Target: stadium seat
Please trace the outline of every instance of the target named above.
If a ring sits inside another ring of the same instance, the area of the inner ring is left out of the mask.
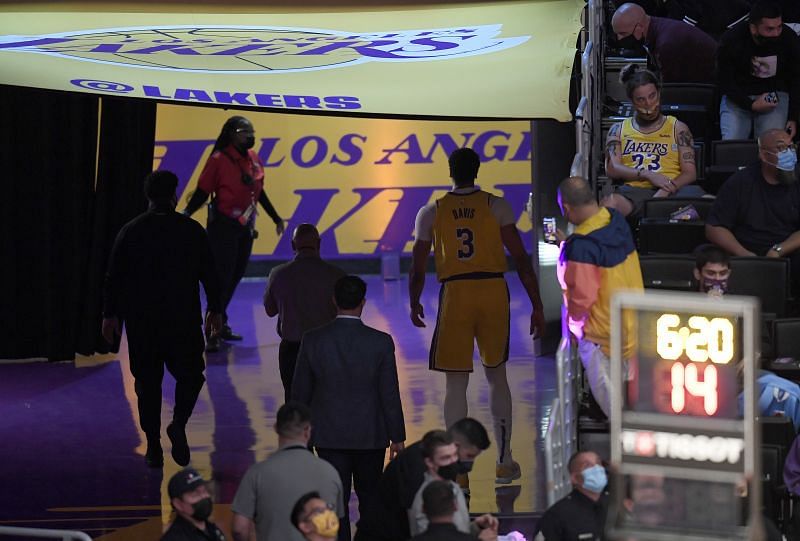
[[[790,496],[783,480],[783,468],[787,455],[796,436],[792,422],[788,417],[759,417],[757,421],[761,429],[762,493],[765,514],[773,520],[783,532],[788,521]]]
[[[733,167],[737,169],[758,160],[758,150],[757,141],[750,139],[745,140],[719,140],[711,142],[711,155],[710,164],[714,166],[726,166]]]
[[[705,220],[709,213],[713,204],[714,200],[710,198],[655,198],[645,201],[644,204],[642,218],[649,218],[669,219],[671,214],[688,205],[692,205],[697,211],[701,220]]]
[[[762,315],[769,319],[780,318],[786,316],[787,302],[791,295],[789,276],[789,269],[790,261],[785,258],[745,257],[731,257],[731,276],[729,280],[729,294],[754,296],[760,298]]]
[[[660,289],[684,291],[693,291],[693,270],[695,266],[695,257],[675,255],[643,255],[639,258],[645,289]]]
[[[791,357],[800,361],[800,318],[780,318],[772,321],[772,327],[771,336],[772,338],[774,357]]]
[[[735,172],[753,162],[758,160],[758,148],[755,140],[738,140],[712,141],[710,147],[710,154],[705,172],[705,178],[702,185],[708,193],[716,194],[724,182]]]
[[[638,241],[640,254],[691,254],[697,246],[707,243],[705,235],[705,225],[703,221],[683,222],[676,222],[661,218],[641,218],[639,225]]]
[[[665,83],[662,87],[661,95],[662,111],[677,118],[687,124],[695,140],[702,141],[706,143],[717,137],[718,107],[718,100],[716,86],[709,84],[677,83]]]

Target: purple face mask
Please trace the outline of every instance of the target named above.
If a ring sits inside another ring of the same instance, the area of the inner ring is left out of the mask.
[[[715,289],[722,293],[727,293],[728,287],[728,279],[721,279],[703,278],[701,283],[701,287],[703,292],[708,292]]]

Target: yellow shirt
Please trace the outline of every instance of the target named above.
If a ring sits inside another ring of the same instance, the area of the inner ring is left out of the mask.
[[[436,209],[433,230],[433,245],[438,279],[441,281],[454,276],[480,272],[501,273],[507,270],[506,257],[500,233],[500,224],[491,209],[493,196],[485,191],[479,190],[468,194],[448,193],[436,201]]]
[[[681,172],[680,159],[675,130],[677,119],[671,116],[666,116],[662,128],[652,133],[643,133],[633,127],[632,118],[625,119],[622,124],[621,135],[621,163],[626,166],[644,171],[646,170],[658,172],[670,179],[675,179]],[[646,180],[636,180],[625,183],[630,186],[655,189],[656,187]]]

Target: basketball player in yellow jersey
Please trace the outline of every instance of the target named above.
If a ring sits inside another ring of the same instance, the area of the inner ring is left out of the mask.
[[[621,70],[620,79],[626,86],[626,92],[633,105],[634,116],[612,126],[607,137],[606,173],[611,179],[624,181],[623,185],[616,187],[615,192],[601,201],[604,206],[616,209],[625,216],[631,215],[640,216],[645,201],[653,197],[700,197],[705,194],[700,187],[692,184],[696,179],[695,156],[691,132],[685,124],[674,117],[662,115],[660,108],[661,83],[652,72],[639,69],[635,64],[630,64]]]
[[[519,465],[513,460],[511,451],[512,407],[505,366],[508,356],[510,314],[508,290],[503,274],[507,267],[504,245],[514,259],[519,277],[533,305],[530,332],[537,337],[543,334],[545,323],[537,279],[516,227],[513,211],[505,200],[478,189],[474,184],[480,164],[479,156],[471,149],[464,148],[454,151],[449,158],[450,175],[454,184],[453,190],[420,210],[416,218],[415,237],[409,283],[411,322],[418,327],[425,327],[423,309],[419,301],[424,287],[427,258],[433,245],[437,275],[441,285],[439,311],[430,352],[429,369],[446,372],[445,421],[448,427],[468,415],[466,395],[469,376],[473,369],[473,350],[476,339],[490,390],[490,406],[498,449],[496,483],[509,483],[521,476]]]

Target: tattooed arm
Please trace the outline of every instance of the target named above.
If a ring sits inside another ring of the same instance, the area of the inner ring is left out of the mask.
[[[638,180],[642,178],[640,171],[634,168],[623,165],[621,159],[621,133],[622,123],[620,122],[613,125],[607,134],[605,164],[606,174],[611,178],[617,180],[622,180],[626,182]]]
[[[697,176],[695,156],[695,151],[693,145],[694,141],[691,132],[685,123],[677,120],[675,128],[677,134],[676,139],[680,160],[680,174],[672,180],[677,189],[695,182]]]

